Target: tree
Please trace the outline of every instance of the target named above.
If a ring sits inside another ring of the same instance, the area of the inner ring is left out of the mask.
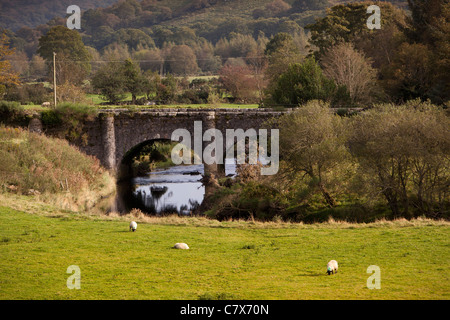
[[[326,8],[328,4],[328,0],[295,0],[292,6],[292,11],[295,12],[301,12],[309,10],[320,10]]]
[[[124,84],[126,88],[132,95],[132,104],[136,104],[136,96],[145,92],[148,85],[148,79],[142,75],[142,72],[138,65],[134,63],[131,59],[126,59],[122,65],[122,70],[125,80]]]
[[[448,1],[444,0],[408,0],[408,4],[411,11],[411,20],[410,22],[413,28],[412,32],[410,35],[413,41],[430,44],[434,42],[434,34],[433,29],[440,28],[439,23],[439,18],[445,14],[443,8],[444,10],[445,2],[448,8]]]
[[[170,67],[171,72],[178,75],[189,75],[198,71],[198,67],[195,54],[193,50],[189,46],[185,45],[176,45],[170,50],[170,54],[168,58],[168,62]]]
[[[371,61],[365,58],[365,55],[355,50],[352,44],[348,43],[341,43],[331,48],[325,52],[321,61],[325,75],[331,79],[339,86],[345,86],[349,93],[352,104],[365,104],[372,101],[376,85],[376,72],[371,66]]]
[[[272,93],[272,98],[275,103],[284,105],[297,106],[311,100],[320,99],[318,100],[328,101],[332,98],[336,87],[333,81],[324,76],[322,70],[313,57],[307,59],[301,64],[296,63],[289,65],[288,70],[280,75]]]
[[[396,55],[392,58],[392,63],[383,69],[383,78],[382,83],[388,93],[389,92],[394,101],[406,101],[411,99],[420,98],[425,99],[434,97],[432,87],[437,70],[435,70],[433,63],[433,53],[425,44],[413,44],[403,43],[398,49]]]
[[[156,92],[156,100],[166,104],[172,102],[174,99],[178,89],[177,82],[174,76],[170,74],[169,73],[166,77],[162,78],[160,83],[157,85]]]
[[[56,80],[60,83],[70,82],[76,84],[80,84],[90,72],[90,55],[82,42],[80,34],[75,30],[71,30],[64,26],[54,26],[46,34],[39,39],[39,47],[37,52],[47,61],[52,72],[53,65],[52,64],[54,51],[57,55],[57,60],[58,62],[57,71],[59,75]]]
[[[17,73],[13,69],[11,65],[10,61],[6,60],[6,58],[14,53],[14,49],[9,49],[8,39],[5,33],[0,34],[0,97],[5,93],[5,86],[11,84],[15,85],[19,84],[19,77]]]
[[[209,72],[216,73],[221,66],[222,65],[221,58],[214,53],[214,48],[212,44],[204,39],[200,45],[195,48],[195,52],[197,59],[199,68],[204,72]]]
[[[30,65],[29,69],[30,77],[34,78],[35,79],[39,79],[45,77],[46,72],[46,68],[45,61],[43,58],[36,54],[37,55],[33,55],[30,61]]]
[[[220,81],[225,89],[232,94],[233,97],[237,100],[244,101],[248,101],[256,98],[258,88],[255,79],[251,74],[251,71],[249,67],[245,65],[242,66],[238,65],[226,65],[219,71],[220,77],[219,81]]]
[[[279,78],[281,74],[287,71],[290,64],[299,63],[304,59],[299,48],[294,41],[293,37],[286,33],[279,33],[272,37],[267,44],[264,52],[269,64],[265,70],[265,78],[267,82],[267,86],[266,90],[269,96],[273,94]]]
[[[225,59],[232,57],[235,58],[243,57],[247,56],[249,52],[251,52],[255,50],[257,46],[255,39],[250,35],[245,35],[238,33],[232,32],[229,36],[229,40],[225,38],[220,39],[216,44],[215,49],[215,53]]]
[[[309,185],[313,186],[313,190],[318,190],[327,204],[331,207],[336,205],[335,199],[329,190],[329,182],[335,168],[339,166],[348,156],[348,151],[345,145],[346,138],[345,127],[342,118],[331,112],[328,106],[322,103],[316,101],[312,101],[290,114],[285,115],[274,121],[280,129],[279,139],[280,153],[287,164],[287,170],[297,177],[309,178]]]
[[[271,16],[278,16],[288,11],[292,7],[289,4],[282,0],[273,0],[272,2],[268,3],[265,7],[265,12],[267,12],[271,14]]]
[[[380,54],[389,55],[398,43],[396,42],[402,40],[401,35],[406,26],[406,15],[404,11],[387,2],[376,2],[382,12],[381,19],[381,30],[369,30],[366,24],[368,16],[367,8],[374,3],[368,2],[355,2],[337,5],[327,9],[325,17],[317,19],[313,24],[310,24],[305,27],[311,31],[310,43],[319,49],[318,50],[315,57],[320,57],[326,50],[339,43],[344,42],[353,42],[356,49],[365,49],[365,53],[371,58],[378,62]],[[394,48],[390,45],[394,41]]]
[[[8,58],[10,62],[12,69],[20,76],[28,76],[29,66],[29,61],[27,56],[25,52],[23,51],[15,51],[15,52],[11,54]]]
[[[123,28],[119,30],[114,34],[115,41],[119,43],[123,43],[127,45],[129,49],[134,49],[135,51],[138,47],[147,48],[154,48],[155,46],[153,39],[144,32],[138,29],[130,28]]]
[[[310,42],[319,49],[319,54],[322,54],[326,49],[331,47],[340,42],[347,42],[352,41],[357,34],[368,32],[366,24],[367,17],[365,4],[359,3],[348,3],[346,4],[333,6],[332,8],[328,9],[325,17],[316,20],[315,24],[310,24],[305,27],[311,31],[311,37]]]
[[[161,82],[161,79],[158,73],[150,70],[147,70],[144,74],[144,75],[146,79],[145,93],[147,97],[147,99],[151,99],[155,97],[157,95],[157,91],[158,87]]]
[[[102,56],[103,60],[112,61],[123,61],[130,58],[130,53],[128,49],[128,47],[125,43],[120,44],[116,42],[114,42],[104,48],[103,50],[103,54]]]
[[[92,83],[93,87],[97,90],[103,95],[104,99],[108,101],[113,104],[117,104],[117,103],[125,98],[125,85],[126,79],[125,79],[122,66],[116,62],[110,62],[100,68],[92,78]]]
[[[264,94],[264,90],[267,85],[267,82],[265,78],[265,71],[267,67],[268,62],[264,55],[265,43],[258,41],[258,47],[247,55],[246,62],[251,72],[251,76],[253,77],[258,93],[258,97],[259,103],[263,103]]]
[[[164,63],[164,60],[161,54],[161,50],[157,48],[155,49],[145,49],[137,51],[133,53],[133,59],[139,62],[140,68],[144,71],[150,70],[156,72],[160,72],[161,69]]]
[[[370,198],[379,193],[384,197],[394,217],[404,216],[409,218],[423,214],[435,218],[443,215],[450,208],[448,184],[450,178],[449,173],[450,135],[448,131],[450,127],[450,120],[442,108],[415,100],[403,106],[380,105],[352,118],[352,130],[348,143],[352,155],[357,159],[360,169],[360,177],[365,183],[359,186],[359,190],[368,190]]]
[[[266,46],[265,53],[265,54],[270,57],[271,56],[282,49],[287,48],[288,50],[286,51],[291,51],[296,54],[296,49],[297,49],[293,43],[293,41],[292,36],[286,33],[279,33],[272,37]]]
[[[450,53],[450,5],[449,1],[443,0],[432,0],[428,1],[420,0],[409,0],[408,3],[412,14],[410,21],[412,31],[409,33],[411,44],[419,43],[426,46],[429,50],[429,62],[434,66],[430,73],[434,76],[430,78],[430,83],[427,84],[430,89],[428,93],[424,98],[428,97],[433,101],[441,104],[446,102],[450,97],[450,59],[448,58]]]

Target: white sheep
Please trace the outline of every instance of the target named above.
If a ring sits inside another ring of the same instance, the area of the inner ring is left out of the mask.
[[[327,267],[327,271],[328,275],[337,273],[338,268],[338,264],[336,260],[332,260],[328,262]]]
[[[130,232],[132,230],[133,232],[136,231],[137,227],[137,223],[135,221],[131,221],[129,228]]]
[[[173,248],[178,249],[189,249],[189,246],[185,243],[176,243]]]

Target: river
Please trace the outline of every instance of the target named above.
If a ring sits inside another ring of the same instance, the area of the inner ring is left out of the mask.
[[[198,206],[202,203],[205,192],[205,187],[199,181],[204,173],[203,164],[197,165],[180,165],[162,169],[156,169],[150,172],[145,176],[136,177],[132,179],[131,183],[133,187],[132,196],[134,197],[133,202],[138,204],[139,208],[147,213],[160,215],[166,213],[178,213],[182,215],[188,215]],[[235,159],[226,159],[225,168],[225,174],[228,176],[234,176],[236,172],[236,168]]]

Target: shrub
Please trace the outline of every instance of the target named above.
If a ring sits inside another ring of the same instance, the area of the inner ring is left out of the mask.
[[[26,84],[19,86],[14,86],[7,88],[5,97],[5,100],[14,101],[21,102],[19,103],[26,104],[32,103],[41,105],[40,104],[51,99],[51,89],[45,87],[41,82],[37,84]]]
[[[97,109],[89,105],[69,103],[67,102],[58,105],[56,109],[41,111],[43,125],[47,127],[61,128],[60,135],[61,138],[66,138],[70,141],[74,141],[81,138],[85,142],[87,136],[82,136],[83,126],[83,122],[93,120],[97,114]]]
[[[26,117],[26,113],[25,115],[24,109],[20,104],[19,102],[11,101],[2,101],[4,100],[0,101],[0,122],[3,123],[16,123],[27,122]]]

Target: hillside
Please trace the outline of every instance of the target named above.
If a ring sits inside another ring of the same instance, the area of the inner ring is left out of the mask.
[[[75,3],[81,8],[83,14],[90,10],[106,8],[105,12],[112,13],[116,16],[111,18],[111,24],[117,17],[121,19],[134,17],[133,21],[140,23],[147,27],[161,23],[165,25],[190,25],[205,21],[212,21],[219,23],[225,19],[252,19],[252,15],[259,10],[270,16],[278,9],[265,7],[270,3],[278,1],[268,0],[151,0],[80,0]],[[74,4],[72,0],[59,0],[1,0],[0,5],[0,28],[8,29],[14,32],[24,27],[34,28],[40,25],[46,24],[51,20],[65,17],[67,7]],[[355,2],[353,1],[331,0],[285,0],[284,2],[293,7],[294,11],[298,12],[319,10],[340,3]],[[407,0],[394,0],[388,1],[401,6],[406,6]]]
[[[72,0],[0,0],[0,28],[6,28],[15,31],[23,27],[28,27],[33,28],[39,25],[44,24],[55,17],[65,17],[67,7],[74,4],[78,5],[83,10],[100,7],[107,7],[118,0],[77,0],[75,4]]]
[[[112,0],[92,1],[84,0],[76,3],[82,9],[80,33],[85,44],[101,52],[109,48],[115,50],[115,44],[126,45],[130,51],[153,48],[163,48],[165,43],[204,46],[205,40],[214,45],[221,39],[230,39],[234,34],[250,35],[256,40],[260,37],[269,38],[280,32],[285,32],[305,39],[303,28],[325,14],[325,9],[339,3],[355,1],[325,0],[198,0],[191,1],[183,0],[124,0],[116,1]],[[11,45],[31,59],[36,53],[39,38],[47,33],[53,25],[66,25],[66,9],[70,1],[10,1],[0,1],[0,29],[5,28],[11,41]],[[405,8],[407,0],[396,0],[389,1]],[[22,55],[11,60],[22,60]]]

